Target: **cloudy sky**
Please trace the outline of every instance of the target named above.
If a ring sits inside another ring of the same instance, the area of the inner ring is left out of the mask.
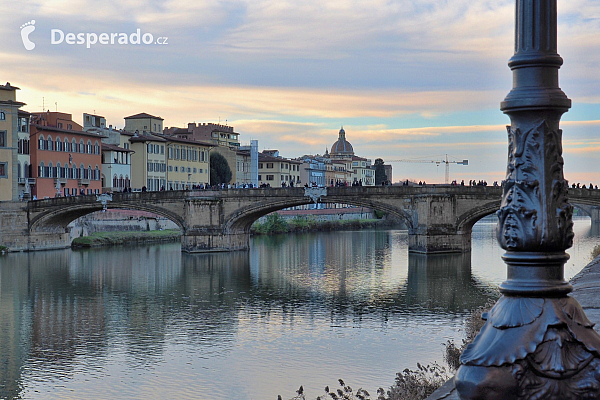
[[[145,112],[163,117],[165,126],[186,126],[188,122],[228,123],[240,133],[243,144],[258,138],[260,149],[277,148],[285,158],[324,152],[336,139],[341,125],[358,155],[373,159],[379,157],[393,164],[395,181],[408,178],[434,183],[444,181],[444,167],[426,163],[390,162],[407,159],[440,160],[447,153],[451,160],[469,159],[469,166],[450,165],[451,179],[502,180],[505,174],[508,117],[499,111],[499,105],[512,86],[512,75],[506,63],[513,53],[514,0],[184,0],[162,1],[122,0],[95,1],[85,0],[24,0],[5,4],[0,19],[0,81],[19,86],[18,99],[27,103],[26,111],[55,110],[71,113],[80,124],[84,112],[106,116],[108,123],[122,129],[125,116]],[[566,179],[600,184],[600,2],[596,0],[559,0],[559,52],[565,61],[560,73],[562,90],[573,100],[573,107],[562,119]],[[22,38],[28,32],[35,49],[26,50]],[[91,43],[103,33],[108,44]],[[77,44],[79,33],[83,43]]]

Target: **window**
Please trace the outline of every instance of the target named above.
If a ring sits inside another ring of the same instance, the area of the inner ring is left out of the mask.
[[[6,120],[6,116],[5,112],[1,111],[0,112],[0,120]]]
[[[175,167],[174,166],[175,172],[179,172],[178,169],[178,167],[176,166]]]
[[[43,136],[41,134],[40,137],[38,139],[38,149],[40,150],[44,150],[45,148],[45,140]]]
[[[267,163],[266,166],[267,169],[272,169],[273,167],[273,163]]]
[[[260,175],[258,175],[258,181],[261,181],[262,180],[262,176]]]
[[[258,166],[259,169],[262,169],[263,167],[263,163],[259,163]]]
[[[0,162],[0,178],[7,178],[7,164],[9,163],[4,162]]]
[[[169,172],[172,172],[173,170],[173,166],[169,166],[168,169]]]
[[[71,150],[72,152],[76,152],[80,151],[78,149],[77,143],[75,138],[73,138],[71,144]]]
[[[0,131],[0,147],[6,147],[7,143],[6,144],[7,138],[7,131]]]
[[[49,136],[46,143],[46,149],[49,150],[54,150],[54,143],[51,137]]]
[[[88,140],[87,145],[87,151],[85,151],[89,154],[93,154],[93,150],[91,140]]]
[[[94,154],[100,154],[100,147],[97,141],[95,141],[94,148]]]
[[[60,130],[61,129],[63,128],[63,124],[59,122],[58,124],[57,122],[57,126]]]
[[[154,148],[152,144],[148,144],[147,147],[147,151],[150,155],[151,153],[152,155],[153,151]]]
[[[168,147],[168,157],[169,159],[173,159],[173,149],[172,147]]]
[[[27,139],[19,139],[18,144],[18,154],[30,154],[29,144],[29,140]],[[1,136],[1,132],[0,134]]]
[[[266,180],[269,181],[273,181],[274,179],[274,175],[266,175]]]
[[[25,133],[29,132],[29,128],[28,119],[27,117],[20,117],[18,120],[18,131],[21,132],[25,132]]]
[[[81,153],[85,153],[85,145],[83,139],[81,139],[79,145],[79,152]]]

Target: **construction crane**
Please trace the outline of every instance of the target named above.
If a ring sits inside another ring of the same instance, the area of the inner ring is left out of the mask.
[[[468,160],[464,159],[461,161],[448,161],[448,156],[446,153],[445,159],[441,160],[411,159],[389,160],[388,162],[396,162],[419,163],[434,163],[438,166],[441,164],[445,164],[445,183],[448,184],[449,182],[449,165],[451,164],[464,165],[468,165]]]

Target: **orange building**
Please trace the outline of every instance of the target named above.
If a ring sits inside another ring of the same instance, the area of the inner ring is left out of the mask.
[[[30,136],[30,157],[33,177],[37,179],[31,194],[39,198],[94,194],[102,193],[101,168],[101,140],[104,136],[83,131],[82,126],[73,121],[71,113],[49,112],[31,113]]]

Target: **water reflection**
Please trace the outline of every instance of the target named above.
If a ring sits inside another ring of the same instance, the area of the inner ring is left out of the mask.
[[[471,273],[471,253],[463,254],[430,255],[418,254],[410,254],[409,263],[407,293],[407,301],[409,305],[418,305],[431,310],[446,313],[455,312],[462,312],[476,308],[490,300],[498,297],[497,291],[477,280]]]
[[[277,393],[290,392],[300,378],[305,386],[315,384],[315,394],[341,376],[370,389],[391,384],[395,371],[440,358],[439,344],[455,335],[467,311],[496,296],[494,287],[472,273],[470,255],[408,255],[406,231],[359,231],[254,238],[250,252],[196,255],[182,254],[178,244],[73,251],[69,250],[10,254],[0,259],[0,399],[73,398],[80,399],[198,397],[198,393],[210,393],[205,398],[276,398]],[[322,363],[327,351],[337,355],[339,364]],[[373,362],[355,363],[356,357],[373,358]],[[347,365],[347,371],[340,371],[340,364]],[[236,384],[231,383],[232,374],[236,375]]]

